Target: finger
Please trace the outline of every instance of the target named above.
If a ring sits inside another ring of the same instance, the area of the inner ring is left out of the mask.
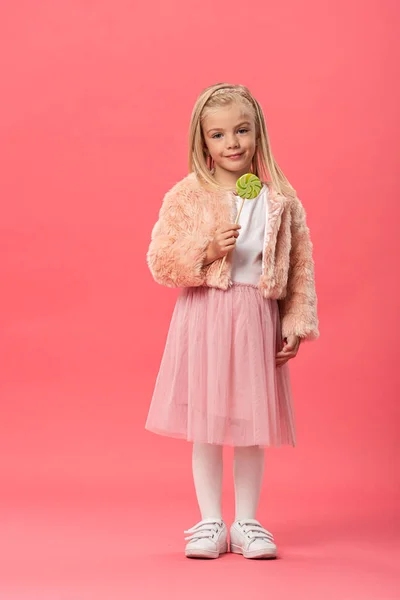
[[[294,353],[277,353],[276,355],[276,359],[285,361],[295,357],[297,355]]]
[[[279,351],[278,355],[279,354],[282,356],[286,356],[291,352],[297,352],[296,348],[292,348],[289,344],[285,344]]]
[[[276,361],[276,365],[278,366],[284,364],[289,361],[289,358],[285,358],[287,359],[277,359]]]
[[[226,224],[221,228],[220,233],[224,233],[241,229],[241,225],[239,224]]]
[[[287,361],[287,360],[282,361],[281,359],[281,361],[277,361],[276,363],[276,367],[278,368],[283,366]]]
[[[291,341],[291,342],[287,340],[286,339],[283,343],[283,347],[286,348],[294,348],[295,346],[295,342]]]
[[[231,236],[222,240],[221,241],[221,246],[225,246],[228,244],[236,244],[236,239],[234,235],[231,235]]]
[[[235,230],[228,230],[220,235],[220,239],[227,239],[231,237],[238,237],[239,235],[239,233]]]
[[[276,366],[281,366],[287,363],[289,359],[280,359],[276,361]]]
[[[296,345],[290,344],[288,343],[283,346],[282,351],[286,353],[294,351],[296,351]]]

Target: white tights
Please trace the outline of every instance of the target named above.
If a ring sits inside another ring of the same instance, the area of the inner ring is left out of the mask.
[[[222,518],[221,504],[223,465],[223,446],[195,442],[193,446],[192,463],[195,488],[202,519],[211,518]],[[260,495],[264,470],[264,449],[257,446],[249,447],[235,447],[234,452],[235,515],[235,519],[255,518]]]

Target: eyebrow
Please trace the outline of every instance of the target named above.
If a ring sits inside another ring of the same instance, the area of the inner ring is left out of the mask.
[[[239,127],[243,125],[250,125],[252,124],[248,121],[245,121],[240,123],[235,127]],[[218,131],[224,129],[222,128],[213,128],[207,131],[208,134],[212,132],[213,131]]]

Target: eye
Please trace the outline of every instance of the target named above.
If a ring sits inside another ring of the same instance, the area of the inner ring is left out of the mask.
[[[245,128],[242,128],[238,131],[240,132],[238,133],[243,132],[247,133],[249,130]]]
[[[215,139],[220,139],[216,137],[222,135],[221,133],[217,133],[213,135],[212,138]]]

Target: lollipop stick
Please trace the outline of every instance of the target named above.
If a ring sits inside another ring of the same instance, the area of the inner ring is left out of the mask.
[[[241,206],[235,221],[235,224],[238,224],[241,213],[244,205],[245,199],[243,197]],[[226,260],[227,255],[225,255],[220,265],[219,276],[220,276],[224,265]]]
[[[236,219],[235,222],[235,224],[238,224],[241,213],[244,205],[245,199],[246,198],[242,198],[242,203]]]

